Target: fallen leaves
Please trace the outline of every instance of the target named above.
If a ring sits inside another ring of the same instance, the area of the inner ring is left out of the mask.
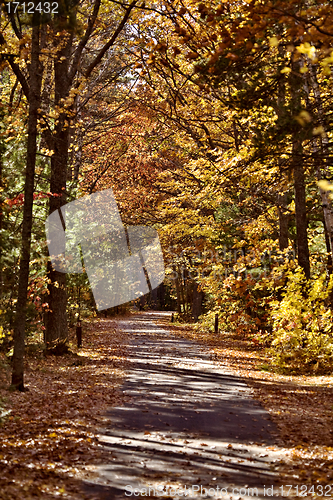
[[[78,351],[72,347],[72,353],[61,357],[50,356],[46,358],[38,351],[28,356],[25,385],[30,391],[22,393],[9,393],[6,389],[9,384],[9,367],[0,369],[0,398],[6,401],[6,411],[11,411],[10,415],[5,418],[0,429],[0,466],[1,470],[0,483],[0,500],[37,499],[50,500],[56,498],[79,500],[86,498],[81,490],[81,480],[88,475],[85,469],[86,464],[97,463],[101,457],[101,446],[98,441],[98,427],[103,421],[103,414],[108,406],[119,404],[123,398],[118,388],[122,381],[125,350],[125,333],[115,331],[115,321],[106,319],[93,322],[84,326],[84,347]]]

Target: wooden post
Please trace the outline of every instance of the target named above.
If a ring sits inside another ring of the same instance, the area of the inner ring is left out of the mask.
[[[216,313],[215,316],[215,333],[218,333],[218,313]]]
[[[76,328],[77,346],[79,348],[81,348],[82,344],[82,331],[81,320],[78,320],[77,326]]]
[[[174,321],[174,313],[172,313],[171,320],[172,324]]]

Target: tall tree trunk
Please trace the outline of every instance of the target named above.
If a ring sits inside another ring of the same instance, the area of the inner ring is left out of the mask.
[[[306,278],[310,279],[310,266],[308,242],[307,231],[307,222],[306,199],[304,171],[302,159],[302,145],[300,140],[294,137],[293,140],[293,168],[294,182],[295,200],[296,222],[297,246],[298,263],[303,268]]]
[[[157,288],[155,288],[151,290],[150,295],[150,299],[151,307],[153,310],[157,310],[158,309],[157,304],[157,296],[158,298],[157,292]]]
[[[67,40],[62,40],[61,47],[57,54],[54,64],[55,88],[55,106],[58,106],[60,110],[52,139],[52,145],[54,153],[51,158],[51,173],[50,190],[52,194],[58,195],[50,198],[50,213],[54,212],[66,203],[66,188],[68,157],[70,134],[70,120],[68,111],[63,107],[62,103],[68,96],[70,88],[70,84],[68,76],[68,68],[73,36],[67,33]],[[48,264],[48,277],[50,281],[48,285],[49,297],[48,295],[49,310],[45,316],[45,338],[46,346],[48,350],[54,349],[59,344],[58,349],[64,351],[68,350],[66,346],[68,339],[67,305],[66,274],[53,269],[50,261]]]
[[[328,257],[327,260],[327,267],[329,274],[332,274],[332,242],[331,238],[332,234],[328,227],[331,215],[331,202],[328,192],[319,187],[319,191],[321,196],[324,218],[323,216],[323,221],[325,240]],[[313,153],[315,160],[319,151],[317,140],[318,139],[314,137],[312,140],[313,148]],[[320,168],[320,164],[317,164],[316,172],[318,180],[322,180],[322,173]],[[333,290],[331,294],[333,301]]]
[[[181,278],[179,275],[179,268],[175,266],[173,266],[173,270],[175,277],[176,292],[177,302],[177,311],[180,315],[181,311],[181,306],[180,287],[180,282]]]
[[[289,247],[289,234],[288,230],[289,220],[289,216],[287,212],[287,208],[288,204],[287,199],[287,193],[283,193],[278,195],[277,200],[277,205],[279,221],[279,248],[281,251]]]
[[[194,318],[195,321],[198,321],[199,316],[202,314],[202,305],[204,294],[204,292],[200,290],[199,292],[198,288],[198,284],[194,281],[193,282],[193,293],[192,310],[192,314]]]
[[[83,141],[84,135],[84,131],[82,126],[81,126],[77,129],[76,134],[76,145],[77,149],[75,152],[75,159],[74,164],[73,179],[76,183],[78,181],[82,160]],[[78,113],[78,119],[80,119],[81,115],[81,110],[79,110]]]
[[[37,145],[37,132],[38,110],[40,108],[41,98],[42,67],[40,63],[39,56],[40,49],[39,44],[39,39],[40,33],[38,13],[34,13],[34,25],[32,29],[31,54],[31,61],[29,71],[29,107],[28,128],[27,151],[23,215],[21,253],[19,275],[18,293],[14,331],[14,346],[12,380],[12,386],[20,391],[24,391],[24,360],[25,338],[26,308],[27,294],[28,285],[32,227],[33,215],[33,205],[34,183],[36,159]]]
[[[2,195],[3,185],[3,156],[5,152],[5,148],[4,144],[2,140],[0,140],[0,300],[2,299],[3,293],[3,286],[2,255],[3,237],[2,239],[3,219],[3,199]],[[3,115],[0,104],[0,121]]]
[[[325,219],[323,220],[324,230],[325,240],[328,257],[327,258],[327,270],[330,276],[332,274],[333,270],[332,266],[333,262],[332,261],[332,257],[330,252],[331,244],[329,234],[326,225]],[[332,302],[333,305],[333,292],[331,292]]]
[[[289,247],[289,233],[288,229],[289,223],[289,216],[287,211],[288,203],[288,195],[286,191],[282,194],[277,193],[277,205],[279,221],[279,247],[280,251],[281,251]],[[277,106],[276,111],[278,115],[279,119],[283,120],[285,118],[286,108],[286,79],[284,75],[280,75],[278,83],[278,91]],[[284,47],[279,46],[278,50],[281,57],[284,57],[285,51]],[[282,167],[283,161],[280,157],[278,161],[280,172],[282,175]]]
[[[292,128],[292,166],[294,181],[295,202],[296,222],[297,248],[298,263],[303,268],[306,278],[310,279],[310,266],[308,242],[307,231],[307,222],[306,199],[305,183],[303,161],[303,151],[302,142],[304,133],[295,119],[302,109],[301,100],[301,92],[303,88],[303,77],[300,71],[301,67],[300,60],[293,61],[292,68],[289,79],[291,98],[291,107],[293,123]]]
[[[157,292],[158,296],[158,304],[159,310],[165,310],[165,286],[163,282],[158,286]]]
[[[182,311],[184,315],[186,312],[186,307],[185,288],[185,281],[184,277],[185,275],[184,266],[181,267],[181,270],[179,266],[178,267],[178,268],[180,276],[179,282],[180,294],[182,306]]]
[[[330,159],[329,143],[329,139],[327,134],[324,111],[322,101],[317,75],[317,66],[309,61],[308,64],[310,71],[310,84],[312,88],[317,110],[318,119],[319,123],[322,128],[322,132],[318,138],[318,142],[320,142],[321,150],[321,154],[319,158],[315,160],[319,168],[316,169],[317,177],[318,180],[324,179],[324,180],[332,181],[332,174],[330,168],[332,167]],[[328,252],[330,252],[332,262],[333,257],[333,206],[328,192],[320,188],[319,188],[322,204],[324,218],[329,245]]]

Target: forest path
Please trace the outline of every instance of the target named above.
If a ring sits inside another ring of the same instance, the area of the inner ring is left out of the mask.
[[[118,321],[118,327],[129,334],[128,358],[130,362],[126,380],[122,388],[125,397],[123,406],[111,408],[106,415],[110,421],[99,436],[101,443],[108,449],[110,456],[108,463],[98,467],[99,477],[98,484],[86,483],[85,492],[101,500],[123,499],[139,496],[170,498],[220,498],[229,499],[264,498],[268,496],[279,498],[278,468],[280,460],[284,459],[283,451],[274,446],[277,430],[265,409],[253,398],[244,378],[232,375],[228,367],[211,360],[208,350],[193,342],[173,334],[165,325],[156,322],[170,317],[170,313],[158,312],[146,312]]]

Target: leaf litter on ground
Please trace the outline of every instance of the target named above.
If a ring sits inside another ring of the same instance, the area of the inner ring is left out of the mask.
[[[44,356],[42,351],[35,348],[26,357],[26,367],[25,384],[28,392],[8,392],[10,381],[10,367],[4,363],[0,364],[0,399],[9,413],[1,420],[0,433],[0,500],[34,499],[39,498],[46,500],[61,498],[80,500],[86,498],[81,489],[82,479],[94,476],[92,464],[102,462],[103,452],[98,440],[98,429],[103,425],[105,408],[122,403],[122,395],[119,389],[124,376],[126,349],[125,334],[120,330],[116,330],[116,321],[111,319],[95,319],[84,323],[83,348],[77,349],[72,338],[70,354],[62,356]]]
[[[0,428],[0,500],[65,498],[75,500],[87,499],[81,490],[82,480],[94,477],[94,467],[108,458],[98,441],[99,428],[105,423],[104,413],[107,407],[121,404],[123,400],[120,386],[125,375],[127,334],[117,329],[117,321],[108,319],[96,319],[84,325],[84,346],[79,350],[72,346],[72,353],[62,357],[49,356],[45,358],[39,350],[33,350],[26,360],[26,385],[29,391],[25,393],[9,393],[10,370],[0,363],[0,400],[5,402],[4,414]],[[286,484],[324,485],[333,483],[333,376],[288,376],[261,370],[265,357],[264,352],[245,339],[225,334],[197,333],[188,325],[167,324],[175,334],[194,340],[209,348],[213,359],[218,363],[222,363],[236,375],[243,377],[253,390],[253,394],[269,412],[280,431],[280,440],[276,445],[289,450],[289,458],[284,465],[282,481]]]

